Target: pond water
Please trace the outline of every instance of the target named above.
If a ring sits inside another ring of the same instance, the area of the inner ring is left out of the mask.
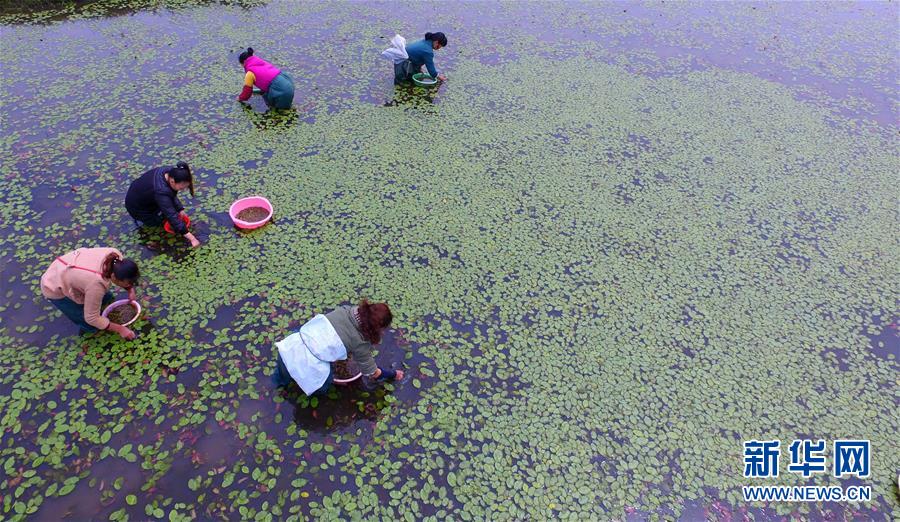
[[[844,3],[424,3],[174,2],[167,8],[122,0],[103,1],[56,11],[4,14],[0,162],[0,449],[2,518],[46,520],[363,518],[644,520],[757,519],[887,520],[900,518],[898,415],[898,171],[896,4],[883,2]],[[311,317],[364,296],[391,304],[396,323],[377,354],[378,363],[408,369],[404,381],[383,388],[345,387],[315,401],[273,388],[273,345]],[[745,439],[870,439],[873,476],[857,482],[787,473],[759,484],[871,485],[874,500],[860,504],[747,504],[740,497]],[[39,277],[55,256],[82,246],[115,246],[140,263],[143,316],[130,343],[105,335],[84,337],[40,295]],[[122,205],[128,184],[147,169],[188,161],[197,175],[197,197],[181,196],[203,245],[197,249],[159,231],[138,231]],[[450,79],[434,89],[392,85],[392,65],[378,55],[397,31],[411,40],[436,29],[449,36],[435,63]],[[236,56],[247,46],[293,75],[297,89],[292,110],[269,112],[258,95],[245,107],[235,101],[243,80]],[[267,197],[275,207],[273,222],[251,233],[235,230],[226,213],[232,200],[251,195]]]

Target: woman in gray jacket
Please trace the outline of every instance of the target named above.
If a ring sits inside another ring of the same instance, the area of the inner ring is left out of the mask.
[[[325,394],[333,382],[332,362],[346,359],[351,356],[365,376],[376,381],[403,379],[403,371],[379,368],[376,364],[372,353],[374,345],[380,344],[383,332],[391,325],[392,317],[390,309],[386,303],[371,303],[364,299],[356,306],[343,306],[325,315],[318,314],[297,331],[278,343],[277,370],[274,379],[278,387],[287,386],[293,379],[308,396]]]

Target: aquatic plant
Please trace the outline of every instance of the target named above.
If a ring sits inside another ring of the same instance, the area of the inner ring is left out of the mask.
[[[542,6],[536,14],[515,6],[488,5],[479,25],[462,9],[451,6],[435,20],[460,32],[458,54],[445,53],[452,79],[436,90],[393,88],[390,68],[376,58],[385,33],[412,33],[424,6],[411,6],[404,27],[393,27],[384,6],[273,2],[257,9],[206,6],[38,25],[6,25],[2,116],[9,133],[0,139],[0,245],[5,299],[0,306],[0,457],[3,518],[230,518],[553,519],[672,518],[694,505],[746,511],[740,495],[742,441],[751,438],[865,438],[873,441],[873,503],[849,508],[883,520],[899,516],[892,474],[900,467],[896,410],[897,341],[896,127],[879,119],[885,108],[858,90],[841,99],[820,90],[824,79],[850,83],[857,73],[878,93],[890,88],[893,57],[880,47],[891,25],[849,21],[848,40],[866,50],[847,60],[812,30],[781,37],[777,71],[799,76],[798,84],[707,63],[724,34],[759,35],[778,20],[803,18],[779,5],[764,13],[714,11],[683,22],[678,8],[655,6],[637,20],[581,6]],[[321,399],[273,389],[273,344],[313,315],[364,295],[391,303],[398,329],[379,351],[379,363],[403,362],[411,377],[383,388],[342,388]],[[52,257],[77,246],[102,244],[141,258],[144,313],[131,343],[106,335],[80,337],[39,294],[37,279]],[[121,206],[128,183],[147,168],[179,159],[196,166],[198,197],[184,200],[204,245],[195,251],[157,229],[138,234]],[[234,102],[241,80],[233,55],[251,35],[272,35],[260,37],[272,61],[291,73],[299,85],[295,111],[265,113],[260,99],[248,111]],[[232,200],[263,193],[278,210],[275,221],[256,231],[237,233],[226,213]],[[777,504],[749,508],[794,515],[835,510],[834,506]],[[652,36],[644,32],[650,18],[672,21]],[[488,20],[515,20],[500,36]],[[775,484],[802,484],[799,476],[784,473]],[[658,51],[678,44],[689,49],[673,56]],[[644,39],[634,49],[620,42],[635,34]],[[817,477],[816,484],[840,484],[836,478]]]

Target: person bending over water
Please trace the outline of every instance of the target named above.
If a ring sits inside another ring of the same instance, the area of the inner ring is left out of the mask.
[[[370,303],[365,298],[356,306],[343,306],[324,315],[319,314],[307,322],[296,332],[276,344],[277,350],[277,369],[273,379],[278,387],[286,386],[294,380],[308,396],[326,394],[334,379],[331,362],[345,359],[350,355],[359,367],[363,375],[376,381],[387,381],[403,378],[403,371],[378,368],[372,353],[373,347],[381,342],[383,332],[390,326],[392,319],[390,308],[384,303]]]
[[[200,242],[188,229],[181,217],[186,216],[183,206],[177,196],[178,192],[189,188],[192,198],[194,194],[193,178],[189,165],[180,161],[175,167],[167,166],[149,170],[132,182],[126,195],[125,203],[128,213],[140,226],[162,226],[166,220],[174,232],[181,235],[190,242],[192,247],[200,246]]]
[[[294,95],[294,84],[290,76],[268,62],[254,55],[254,50],[248,47],[246,51],[239,54],[239,61],[246,71],[243,90],[237,99],[242,102],[248,101],[253,93],[253,87],[256,86],[262,93],[263,98],[268,106],[277,109],[287,109],[291,107]]]
[[[136,300],[135,285],[139,277],[139,269],[135,262],[123,258],[121,252],[112,248],[81,248],[56,258],[42,276],[40,281],[42,294],[67,317],[80,327],[82,333],[91,333],[101,330],[108,330],[116,333],[126,340],[132,340],[135,336],[134,332],[128,328],[112,322],[101,315],[101,308],[112,302],[114,297],[109,289],[113,284],[127,290],[130,301]]]
[[[434,51],[441,49],[447,45],[447,37],[441,32],[434,33],[426,33],[424,39],[413,43],[405,47],[408,59],[394,65],[395,75],[395,83],[407,81],[411,81],[413,75],[421,72],[423,65],[427,70],[428,74],[432,77],[442,81],[446,81],[446,76],[438,72],[434,64]]]

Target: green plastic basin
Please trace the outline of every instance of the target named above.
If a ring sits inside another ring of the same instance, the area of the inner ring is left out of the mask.
[[[437,85],[438,81],[430,76],[429,74],[423,73],[417,73],[412,76],[412,79],[416,85],[430,87]]]

